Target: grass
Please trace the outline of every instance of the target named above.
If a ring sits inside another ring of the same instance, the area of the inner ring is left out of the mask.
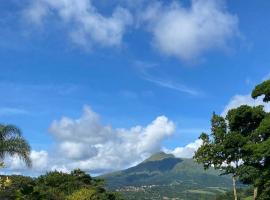
[[[187,192],[192,193],[198,194],[202,194],[215,195],[215,193],[209,191],[201,190],[187,190]]]
[[[226,188],[216,187],[208,187],[209,189],[214,190],[220,193],[226,193],[227,191],[227,189]]]

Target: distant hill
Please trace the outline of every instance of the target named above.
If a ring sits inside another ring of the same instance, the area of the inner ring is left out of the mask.
[[[209,200],[214,198],[216,194],[224,192],[231,187],[231,179],[227,176],[219,176],[219,172],[213,169],[205,171],[202,166],[197,164],[191,159],[176,158],[171,154],[167,154],[163,152],[158,153],[153,155],[152,156],[136,166],[125,170],[107,174],[102,176],[106,181],[108,189],[115,190],[122,192],[128,199],[173,199],[173,198],[194,200],[201,199],[205,199]]]

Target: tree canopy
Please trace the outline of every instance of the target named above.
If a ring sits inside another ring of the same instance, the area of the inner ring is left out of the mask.
[[[58,171],[49,172],[36,178],[27,177],[21,176],[10,176],[11,184],[4,190],[0,192],[0,199],[6,199],[13,200],[11,199],[40,200],[81,200],[87,199],[102,200],[122,200],[122,198],[119,194],[105,191],[103,183],[105,183],[99,179],[92,178],[90,175],[78,169],[76,169],[70,173],[56,172]]]
[[[202,146],[196,151],[194,158],[197,162],[202,163],[206,169],[212,166],[220,170],[225,174],[232,174],[234,187],[234,198],[238,200],[235,185],[235,179],[238,178],[244,183],[254,185],[254,199],[270,199],[270,128],[270,113],[266,112],[263,106],[253,106],[243,105],[236,108],[229,110],[226,117],[219,116],[214,113],[211,122],[211,134],[203,133],[199,136],[203,142]],[[252,92],[252,97],[257,98],[263,95],[263,102],[270,102],[270,79],[256,86]]]

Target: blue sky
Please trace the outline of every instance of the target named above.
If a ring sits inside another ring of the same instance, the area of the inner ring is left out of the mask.
[[[0,86],[1,90],[0,107],[0,122],[15,124],[20,127],[38,157],[40,152],[46,153],[47,159],[42,164],[54,159],[57,169],[68,169],[76,165],[66,166],[52,156],[53,152],[59,152],[63,145],[73,140],[62,135],[67,128],[60,120],[67,116],[75,125],[82,117],[83,109],[93,113],[100,117],[99,126],[110,125],[114,133],[123,128],[126,135],[131,133],[131,127],[137,126],[146,127],[159,116],[163,116],[174,124],[173,129],[159,138],[152,135],[150,141],[157,145],[137,154],[131,162],[114,153],[109,155],[119,159],[115,168],[111,166],[105,167],[86,165],[93,159],[98,162],[97,156],[99,150],[95,149],[93,154],[70,156],[66,160],[80,160],[82,168],[97,173],[126,167],[138,162],[148,155],[163,148],[175,153],[174,148],[183,147],[195,141],[201,132],[209,130],[209,121],[213,111],[221,114],[227,106],[238,105],[239,96],[243,97],[241,103],[249,102],[247,96],[255,85],[268,77],[270,72],[269,41],[270,26],[269,17],[270,1],[264,0],[259,2],[239,0],[235,1],[196,0],[192,1],[124,1],[118,0],[108,1],[68,0],[59,0],[59,5],[49,0],[13,0],[0,3]],[[74,135],[79,134],[76,129],[85,128],[83,135],[88,138],[100,136],[92,127],[79,126],[75,129],[70,125]],[[90,148],[109,143],[115,140],[113,134],[104,142],[89,143],[78,142]],[[19,166],[11,169],[19,171]],[[166,132],[166,128],[157,126]],[[54,121],[56,127],[52,127]]]

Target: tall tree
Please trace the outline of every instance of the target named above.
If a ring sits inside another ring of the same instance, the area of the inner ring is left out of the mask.
[[[231,133],[231,143],[234,145],[232,150],[236,153],[241,164],[240,166],[236,166],[236,173],[243,181],[243,173],[245,173],[247,169],[247,165],[250,161],[250,151],[245,147],[249,144],[255,144],[254,135],[257,129],[267,114],[264,111],[262,106],[252,107],[244,105],[232,110],[228,112],[227,119],[229,127]],[[249,182],[245,181],[245,183],[251,184],[255,184],[255,172],[252,168],[252,171],[249,164],[248,170],[251,176]],[[227,146],[227,152],[230,148],[230,146]],[[257,193],[255,189],[254,194]]]
[[[235,185],[235,178],[238,177],[245,183],[254,185],[254,199],[266,199],[270,199],[270,179],[269,181],[270,172],[270,113],[266,113],[263,109],[263,106],[252,107],[244,105],[229,111],[225,119],[217,115],[213,115],[212,120],[212,133],[208,135],[204,133],[200,136],[204,144],[199,148],[194,157],[199,163],[203,163],[206,169],[212,166],[223,171],[226,174],[232,174],[233,178],[235,199],[237,199],[237,195]],[[252,97],[255,99],[263,95],[263,102],[270,102],[270,79],[256,86],[252,92]]]
[[[236,169],[234,163],[238,163],[238,158],[234,151],[227,151],[225,143],[227,147],[233,141],[230,141],[231,137],[229,135],[228,131],[228,127],[224,118],[219,116],[214,113],[212,117],[211,124],[211,134],[209,135],[205,133],[201,134],[200,138],[203,142],[202,146],[195,152],[194,158],[198,163],[202,163],[205,169],[212,167],[222,170],[224,172],[221,174],[232,174],[233,179],[233,183],[234,199],[237,200],[237,194],[235,182],[236,182]],[[228,154],[231,152],[231,155]]]
[[[31,148],[27,141],[23,138],[22,134],[19,128],[13,125],[0,125],[0,162],[3,164],[4,159],[6,155],[8,155],[12,156],[16,155],[25,162],[28,167],[31,167],[32,163],[30,157]]]
[[[227,114],[226,119],[218,115],[214,114],[211,121],[212,126],[210,136],[204,133],[199,137],[203,140],[203,144],[196,152],[194,157],[196,161],[203,164],[206,169],[212,166],[217,169],[222,170],[223,174],[232,174],[234,196],[235,200],[237,200],[236,180],[237,180],[240,170],[244,164],[243,160],[243,156],[246,155],[245,145],[248,143],[249,139],[252,134],[260,124],[263,119],[264,119],[265,113],[262,106],[252,107],[244,105],[234,109],[230,110]]]
[[[246,145],[247,156],[244,157],[245,163],[240,173],[241,177],[246,183],[253,184],[255,188],[254,199],[261,199],[270,199],[270,179],[269,181],[270,173],[270,113],[267,113],[260,125],[252,135],[249,141],[248,145]],[[263,97],[263,101],[267,103],[270,101],[270,80],[267,80],[256,86],[252,92],[252,97],[255,99],[261,96]]]

